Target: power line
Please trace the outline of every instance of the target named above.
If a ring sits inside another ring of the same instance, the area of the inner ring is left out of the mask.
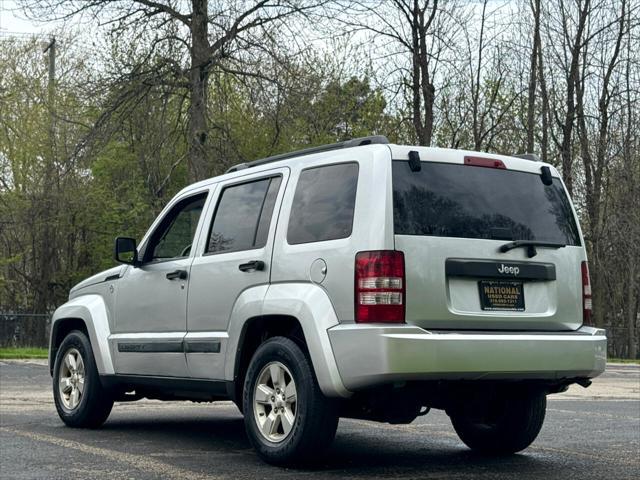
[[[39,32],[21,32],[4,30],[0,29],[0,36],[5,37],[10,37],[25,38],[23,37],[33,38],[46,36]]]
[[[14,31],[8,29],[2,26],[3,12],[8,12],[13,13],[12,11],[6,8],[5,0],[0,0],[0,40],[20,40],[43,39],[49,37],[41,32],[36,32]]]

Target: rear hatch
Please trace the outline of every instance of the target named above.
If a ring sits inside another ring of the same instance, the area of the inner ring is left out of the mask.
[[[550,331],[575,330],[582,325],[582,289],[581,262],[586,259],[579,230],[569,198],[554,168],[549,169],[552,175],[544,184],[541,173],[542,163],[508,157],[485,156],[477,153],[420,148],[420,168],[411,168],[407,160],[392,161],[395,248],[404,252],[406,279],[406,322],[428,329],[473,330],[533,330]],[[525,241],[549,245],[503,247],[515,241]],[[394,158],[407,158],[408,152],[395,151]]]

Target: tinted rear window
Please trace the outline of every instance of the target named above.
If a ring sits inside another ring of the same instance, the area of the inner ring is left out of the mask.
[[[300,175],[293,200],[288,229],[287,238],[288,244],[299,244],[345,238],[351,236],[358,175],[358,163],[345,163],[306,169]]]
[[[552,185],[545,186],[537,174],[507,170],[444,163],[422,162],[421,172],[411,172],[407,161],[393,161],[394,228],[396,234],[487,239],[534,240],[569,245],[580,245],[578,231],[568,199],[560,181],[554,177]]]

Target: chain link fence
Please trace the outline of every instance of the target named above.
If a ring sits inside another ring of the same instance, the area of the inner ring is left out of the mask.
[[[629,350],[629,338],[630,332],[628,327],[616,326],[605,326],[600,327],[606,329],[608,341],[608,356],[610,357],[627,359],[631,357]],[[635,328],[631,334],[635,340],[636,350],[636,359],[640,353],[640,329]]]
[[[46,314],[28,314],[6,313],[0,313],[0,348],[35,347],[48,348],[49,337],[51,322],[50,316]]]

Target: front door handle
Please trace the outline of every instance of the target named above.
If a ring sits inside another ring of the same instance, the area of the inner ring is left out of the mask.
[[[170,280],[178,279],[185,280],[187,277],[187,271],[185,270],[176,270],[166,274],[166,278]]]
[[[239,265],[239,270],[246,272],[259,271],[264,270],[265,266],[264,262],[259,260],[256,260],[245,263]]]

